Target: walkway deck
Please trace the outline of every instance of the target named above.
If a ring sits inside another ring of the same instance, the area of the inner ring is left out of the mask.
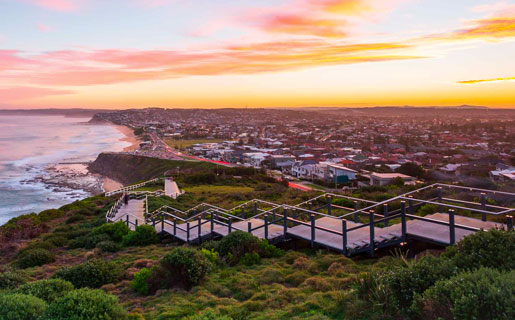
[[[140,225],[145,223],[145,219],[144,215],[145,211],[144,204],[144,200],[130,199],[127,205],[121,204],[120,209],[116,213],[115,217],[112,219],[115,221],[121,220],[126,222],[127,216],[130,222],[129,227],[133,230],[135,229],[136,220]]]

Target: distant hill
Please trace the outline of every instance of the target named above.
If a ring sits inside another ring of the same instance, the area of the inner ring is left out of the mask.
[[[0,115],[62,115],[68,117],[93,117],[96,113],[103,112],[108,112],[113,110],[103,109],[82,109],[78,108],[66,109],[48,108],[50,109],[0,109]]]

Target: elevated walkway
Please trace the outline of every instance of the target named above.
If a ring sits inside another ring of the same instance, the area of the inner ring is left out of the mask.
[[[108,213],[108,221],[124,221],[133,229],[139,224],[145,223],[153,226],[158,233],[165,233],[181,241],[189,243],[198,243],[216,237],[223,237],[237,230],[250,233],[259,238],[268,240],[273,243],[289,239],[300,239],[310,242],[313,247],[320,247],[338,251],[348,256],[365,252],[373,256],[375,250],[415,240],[445,246],[461,241],[464,237],[480,230],[488,230],[494,228],[513,229],[513,221],[510,215],[515,209],[486,204],[486,193],[500,193],[515,203],[515,194],[503,192],[435,184],[381,202],[377,202],[336,194],[325,194],[294,206],[269,202],[256,199],[249,201],[231,209],[224,209],[211,204],[201,204],[184,211],[169,207],[164,207],[148,214],[145,200],[152,193],[132,195],[128,205],[120,204],[120,199]],[[480,203],[447,198],[443,198],[443,187],[471,193],[479,193]],[[424,204],[430,204],[438,207],[439,212],[424,216],[416,215],[416,210]],[[481,219],[455,214],[456,209],[471,215],[481,214]],[[507,223],[488,221],[488,216],[503,217]],[[388,211],[388,204],[399,209]],[[352,206],[341,205],[344,201],[351,202]],[[422,193],[429,198],[423,200]],[[447,208],[448,213],[442,212]]]

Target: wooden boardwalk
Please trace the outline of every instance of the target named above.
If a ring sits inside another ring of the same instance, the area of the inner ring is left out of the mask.
[[[443,198],[441,185],[437,184],[421,188],[420,190],[437,187],[438,197],[427,200],[408,198],[409,193],[377,203],[365,200],[363,209],[358,209],[355,198],[349,198],[355,202],[354,208],[350,208],[334,205],[332,210],[343,210],[344,219],[331,215],[331,198],[334,194],[326,195],[327,202],[319,208],[320,202],[313,210],[311,202],[322,197],[320,196],[295,206],[270,203],[255,199],[228,210],[208,204],[200,204],[184,212],[173,208],[162,208],[146,216],[145,200],[149,194],[132,194],[127,206],[118,200],[106,216],[108,221],[124,221],[133,231],[137,225],[152,224],[158,233],[166,233],[183,242],[198,243],[216,237],[224,237],[237,230],[248,232],[261,239],[266,239],[273,243],[291,239],[301,239],[309,242],[314,246],[335,250],[348,255],[367,252],[371,255],[379,248],[398,245],[403,242],[415,240],[445,246],[461,241],[464,237],[477,231],[498,228],[513,229],[513,221],[510,215],[515,209],[486,204],[486,197],[481,193],[481,202],[477,203]],[[423,217],[413,214],[416,208],[415,201],[421,206],[426,203],[449,209],[449,213],[435,213]],[[477,214],[482,213],[482,219],[460,216],[453,212],[462,209]],[[505,215],[506,224],[487,221],[487,214],[498,216]],[[388,212],[387,203],[399,200],[401,208]],[[358,214],[365,216],[366,223],[353,222],[347,219],[352,217],[358,222]],[[253,216],[246,219],[243,213],[245,209]],[[387,227],[383,226],[387,221],[397,223]],[[459,186],[444,186],[448,188],[464,188]],[[258,207],[262,202],[266,208]],[[505,194],[515,198],[515,194]],[[384,215],[376,212],[384,210]],[[237,217],[233,212],[241,212]],[[308,209],[300,207],[307,204]]]

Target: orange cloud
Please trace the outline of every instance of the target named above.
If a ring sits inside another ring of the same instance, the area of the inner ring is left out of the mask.
[[[346,35],[340,28],[345,24],[341,20],[329,19],[317,19],[299,15],[285,14],[268,17],[262,28],[270,32],[275,32],[306,35],[311,35],[323,37],[342,37]]]
[[[276,42],[260,43],[241,46],[226,46],[213,51],[193,53],[169,50],[152,51],[104,50],[90,52],[74,51],[57,51],[22,59],[18,57],[19,53],[14,51],[4,52],[3,55],[8,63],[1,65],[5,70],[0,75],[0,80],[21,81],[41,85],[61,85],[82,86],[117,83],[144,80],[166,79],[196,75],[245,74],[294,70],[320,66],[409,59],[414,59],[419,57],[400,53],[400,50],[408,48],[405,44],[388,43],[346,44],[335,43],[322,40],[300,40],[291,42]]]
[[[459,81],[456,83],[463,84],[473,84],[489,82],[496,82],[507,81],[511,81],[515,80],[515,77],[506,77],[502,78],[485,79],[475,80],[469,80]]]
[[[372,10],[373,8],[371,1],[363,0],[309,0],[310,4],[323,10],[329,12],[341,14],[360,14],[364,12]]]

